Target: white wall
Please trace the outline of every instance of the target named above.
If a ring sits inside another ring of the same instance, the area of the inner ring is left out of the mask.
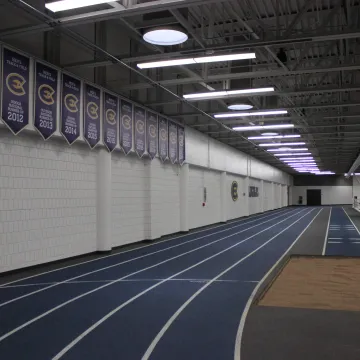
[[[227,200],[227,219],[229,220],[248,215],[248,211],[246,202],[246,198],[248,193],[248,189],[246,185],[245,177],[243,177],[228,173],[227,176],[226,192]],[[231,196],[231,185],[235,180],[238,184],[238,200],[234,201]]]
[[[0,129],[0,272],[56,260],[95,251],[96,247],[96,152],[89,151],[88,147],[81,144],[77,144],[70,147],[59,141],[53,141],[45,142],[37,136],[20,135],[16,137]]]
[[[249,213],[250,215],[255,214],[261,212],[261,204],[263,197],[263,195],[260,190],[261,184],[261,182],[260,181],[256,179],[250,178],[249,181],[249,186],[253,186],[258,188],[259,190],[259,196],[257,197],[249,197]]]
[[[297,205],[298,203],[299,196],[303,196],[303,205],[307,205],[307,189],[320,189],[322,196],[322,205],[352,204],[353,190],[352,186],[294,186],[291,188],[292,194],[292,205]]]

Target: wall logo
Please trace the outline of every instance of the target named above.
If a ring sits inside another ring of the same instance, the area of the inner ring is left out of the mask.
[[[238,185],[237,181],[233,181],[231,187],[231,196],[233,201],[237,201],[238,199]]]
[[[167,139],[167,133],[166,129],[161,129],[160,132],[160,136],[161,140],[166,141]]]
[[[6,81],[6,85],[9,91],[13,94],[17,96],[22,96],[26,94],[24,87],[24,85],[26,82],[25,78],[19,74],[15,73],[11,73],[7,76]]]
[[[98,112],[99,108],[98,105],[93,102],[89,102],[87,105],[87,113],[90,118],[94,120],[97,120],[99,117]]]
[[[125,129],[129,130],[130,128],[131,130],[131,122],[132,122],[130,117],[128,115],[124,115],[122,118],[122,123]]]
[[[149,135],[153,138],[157,137],[156,136],[156,126],[152,124],[149,126]]]
[[[114,110],[110,109],[109,108],[106,112],[106,118],[107,122],[111,125],[115,125],[116,123],[116,112]]]
[[[77,105],[79,101],[77,97],[75,95],[71,94],[67,94],[64,99],[64,103],[66,108],[69,112],[75,113],[78,112],[78,108]]]
[[[180,134],[182,135],[179,135],[179,146],[182,147],[184,146],[184,135]]]
[[[55,101],[54,98],[55,91],[50,85],[44,84],[38,88],[38,96],[41,101],[42,102],[46,105],[53,105]]]
[[[138,120],[137,122],[136,120],[136,129],[139,134],[143,134],[145,130],[145,124],[142,120]]]

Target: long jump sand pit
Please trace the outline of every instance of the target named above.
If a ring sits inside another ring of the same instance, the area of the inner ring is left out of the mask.
[[[330,257],[311,257],[293,256],[287,263],[275,279],[266,290],[260,299],[257,305],[266,306],[336,310],[360,311],[360,258]]]

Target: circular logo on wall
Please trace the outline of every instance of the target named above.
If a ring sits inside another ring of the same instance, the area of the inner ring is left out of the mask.
[[[161,129],[160,132],[160,136],[161,140],[165,141],[167,138],[167,131],[165,129]]]
[[[136,123],[136,129],[139,134],[143,134],[145,129],[145,123],[141,120],[137,120]]]
[[[107,122],[111,125],[115,125],[116,123],[116,112],[114,110],[110,109],[109,108],[106,112],[106,118]]]
[[[64,103],[67,110],[73,113],[78,112],[78,108],[77,105],[79,101],[77,97],[75,95],[71,94],[67,94],[64,99]]]
[[[156,130],[157,130],[155,125],[151,124],[149,127],[149,135],[153,138],[157,137],[156,136]]]
[[[237,201],[238,199],[238,183],[235,181],[233,181],[231,187],[231,196],[233,201]]]
[[[128,130],[131,128],[132,124],[132,119],[127,115],[123,115],[122,120],[123,127]]]
[[[93,102],[89,102],[87,105],[87,113],[90,118],[94,120],[97,120],[99,116],[98,115],[98,110],[99,108],[97,104]]]

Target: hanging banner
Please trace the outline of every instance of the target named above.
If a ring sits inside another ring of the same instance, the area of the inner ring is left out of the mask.
[[[182,127],[178,126],[178,156],[179,164],[182,166],[185,160],[185,131],[184,127]]]
[[[63,74],[62,81],[62,97],[61,112],[61,132],[62,134],[70,145],[77,139],[79,138],[80,132],[80,108],[81,88],[81,84],[80,80],[76,79],[65,74]]]
[[[174,164],[178,162],[178,146],[177,125],[169,121],[169,158],[172,164]]]
[[[89,143],[90,148],[94,148],[100,140],[100,102],[101,90],[97,88],[87,84],[85,84],[84,97],[84,139]]]
[[[119,110],[118,101],[117,97],[107,93],[104,93],[103,122],[103,129],[104,143],[107,148],[111,152],[115,149],[117,142],[117,127]]]
[[[119,130],[120,130],[120,145],[126,155],[132,150],[132,146],[133,116],[133,105],[127,101],[121,100],[121,118]]]
[[[145,148],[146,134],[145,132],[146,128],[145,117],[145,111],[143,108],[139,107],[135,107],[134,110],[134,122],[135,126],[134,127],[135,131],[134,135],[135,151],[138,155],[141,159],[142,158],[145,152]]]
[[[57,70],[36,61],[35,80],[35,94],[34,125],[44,139],[46,140],[52,136],[56,130],[57,109],[58,105],[57,100],[58,72]]]
[[[2,118],[4,122],[14,134],[18,134],[22,130],[29,124],[29,92],[30,60],[29,58],[6,48],[3,48],[2,81]]]
[[[168,155],[168,120],[161,117],[159,117],[158,137],[159,141],[159,157],[164,163]]]
[[[147,117],[146,119],[147,133],[147,151],[151,159],[153,159],[156,155],[157,151],[158,137],[158,124],[157,115],[153,113],[149,112],[146,113]]]

